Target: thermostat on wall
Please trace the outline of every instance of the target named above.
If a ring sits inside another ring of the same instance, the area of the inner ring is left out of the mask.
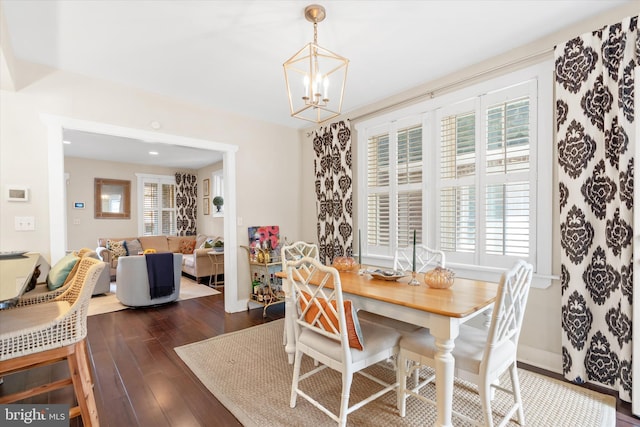
[[[6,197],[7,201],[16,201],[25,202],[29,200],[29,190],[27,187],[21,186],[8,185],[6,188]]]
[[[83,202],[74,202],[74,208],[79,209],[84,209],[85,207],[85,203]]]

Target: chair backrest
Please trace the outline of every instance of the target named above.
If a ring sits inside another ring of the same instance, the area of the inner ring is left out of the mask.
[[[344,353],[348,353],[349,344],[343,298],[339,273],[335,268],[323,265],[318,259],[310,257],[304,257],[297,260],[287,261],[286,265],[287,277],[293,289],[293,294],[297,296],[296,306],[297,310],[296,322],[299,328],[305,328],[341,343]]]
[[[67,301],[71,306],[77,301],[81,294],[86,292],[87,288],[91,287],[89,294],[90,297],[98,277],[93,277],[95,273],[96,269],[91,270],[91,267],[98,265],[104,267],[105,263],[96,258],[84,257],[77,261],[72,273],[69,275],[73,274],[65,291],[56,297],[54,300],[61,301]],[[98,276],[101,271],[103,269],[98,269]]]
[[[432,249],[424,245],[416,245],[415,252],[416,250],[416,272],[424,272],[430,267],[440,266],[440,267],[445,268],[445,255],[443,251]],[[412,271],[413,267],[413,247],[403,248],[397,249],[394,258],[394,269],[404,271]]]
[[[500,282],[496,301],[494,305],[487,343],[484,356],[485,362],[491,357],[491,350],[503,344],[507,340],[511,340],[514,344],[516,350],[531,283],[533,269],[532,265],[520,259],[511,269],[502,275]]]
[[[309,243],[302,241],[298,241],[289,245],[281,247],[281,258],[283,271],[286,271],[286,263],[289,261],[293,261],[301,259],[305,257],[310,257],[319,260],[319,250],[316,244]],[[306,264],[301,266],[306,269]]]
[[[61,330],[66,329],[60,342],[65,345],[71,342],[76,342],[87,336],[87,319],[89,303],[96,284],[102,272],[106,267],[105,263],[97,259],[86,257],[78,261],[79,266],[69,288],[63,293],[55,298],[54,301],[68,301],[71,306],[69,310],[64,316],[66,318],[63,323],[67,326],[59,328]]]

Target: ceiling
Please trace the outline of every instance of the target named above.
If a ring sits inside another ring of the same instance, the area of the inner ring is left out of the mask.
[[[222,153],[220,152],[154,142],[149,142],[123,137],[99,134],[75,130],[63,129],[63,145],[65,157],[73,157],[97,159],[108,161],[170,167],[178,169],[197,169],[222,161]]]
[[[307,128],[311,123],[290,117],[282,64],[313,38],[313,25],[304,19],[303,9],[313,1],[223,0],[131,0],[125,1],[103,0],[84,1],[0,0],[14,55],[23,60],[108,80],[186,101],[229,111],[293,128]],[[568,26],[635,0],[486,0],[376,1],[322,0],[328,17],[318,25],[318,45],[348,58],[350,62],[343,111],[349,112],[534,41]]]

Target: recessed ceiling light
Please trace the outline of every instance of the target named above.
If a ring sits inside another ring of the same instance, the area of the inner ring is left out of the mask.
[[[61,141],[64,143],[62,144],[68,144],[66,145],[71,144],[71,141],[65,140]]]
[[[160,153],[156,151],[149,151],[149,154],[152,155],[157,155]]]

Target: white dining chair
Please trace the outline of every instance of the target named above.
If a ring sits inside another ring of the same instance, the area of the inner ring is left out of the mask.
[[[302,259],[300,258],[309,257],[319,259],[319,249],[317,245],[312,243],[308,243],[303,241],[298,241],[289,245],[285,245],[281,247],[281,255],[282,267],[283,271],[286,271],[286,264],[288,261]]]
[[[432,268],[438,266],[445,268],[445,255],[443,251],[430,248],[424,245],[416,245],[415,250],[415,258],[416,264],[415,268],[416,272],[421,273],[425,272],[430,267]],[[413,271],[413,247],[397,249],[394,256],[394,269],[405,272],[409,272]]]
[[[482,422],[472,419],[453,409],[453,414],[471,423],[484,426],[493,426],[493,417],[491,404],[492,388],[513,395],[514,403],[499,426],[507,424],[516,411],[519,424],[524,425],[525,421],[518,377],[516,356],[519,337],[532,277],[532,265],[520,260],[512,269],[502,275],[489,329],[481,329],[462,324],[452,354],[455,359],[455,375],[459,378],[472,382],[477,385],[482,407],[483,418]],[[406,388],[406,379],[411,370],[426,366],[435,367],[436,346],[434,337],[425,330],[401,338],[398,360],[398,403],[401,416],[405,416],[407,396],[412,396],[431,404],[435,402],[419,394],[419,390],[432,380],[433,376],[411,388]],[[510,372],[511,390],[498,386],[498,379],[506,370]],[[408,361],[415,362],[408,365]]]
[[[345,427],[348,414],[396,388],[398,383],[389,384],[362,370],[395,354],[400,336],[396,331],[364,321],[359,322],[351,301],[343,299],[340,275],[335,268],[323,265],[315,258],[305,257],[299,260],[286,262],[287,276],[295,290],[297,311],[296,324],[296,343],[290,405],[293,409],[296,405],[297,397],[301,396],[340,425]],[[341,392],[335,395],[340,399],[340,413],[335,413],[324,406],[313,396],[313,387],[309,384],[304,392],[301,385],[305,380],[328,367],[342,373]],[[349,399],[353,376],[357,373],[379,384],[384,387],[349,407]],[[319,364],[306,373],[300,374],[303,355],[313,358]]]
[[[319,260],[319,247],[315,244],[302,241],[296,241],[296,242],[281,247],[281,253],[282,271],[286,271],[286,263],[289,261],[301,259],[308,256]],[[286,324],[283,333],[283,345],[287,345],[287,337]]]

